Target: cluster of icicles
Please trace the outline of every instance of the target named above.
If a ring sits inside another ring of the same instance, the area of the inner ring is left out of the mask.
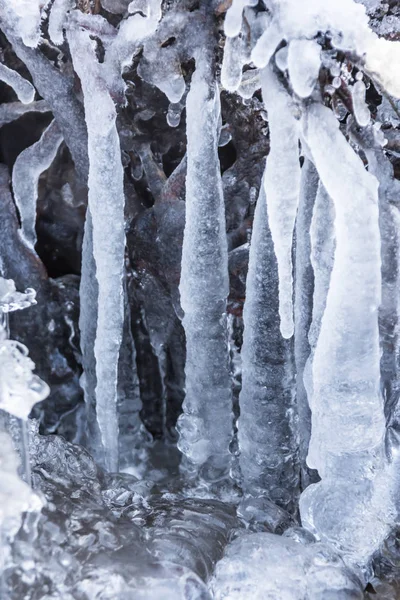
[[[225,19],[226,42],[221,78],[222,87],[249,99],[260,86],[268,117],[270,148],[254,220],[244,313],[244,338],[242,352],[242,383],[238,429],[240,482],[243,490],[253,496],[266,492],[275,501],[288,507],[297,505],[298,494],[302,524],[320,538],[338,547],[353,562],[363,566],[388,532],[396,516],[397,456],[388,440],[383,407],[378,309],[392,301],[381,275],[381,253],[384,243],[398,244],[392,235],[381,239],[380,222],[382,210],[392,224],[398,218],[389,207],[393,178],[382,150],[383,136],[370,122],[362,73],[352,87],[354,122],[348,131],[368,159],[368,170],[340,128],[334,112],[325,106],[318,81],[321,65],[332,73],[332,90],[340,84],[341,65],[335,60],[337,49],[358,57],[358,67],[393,95],[400,95],[400,81],[393,68],[399,45],[379,39],[370,31],[364,8],[351,0],[269,0],[261,13],[253,0],[233,0]],[[81,13],[72,0],[55,0],[52,5],[33,0],[0,0],[0,27],[30,71],[36,88],[56,118],[38,142],[18,156],[13,173],[13,190],[21,218],[21,237],[34,247],[38,175],[49,166],[63,138],[69,147],[83,185],[88,182],[89,197],[83,249],[80,327],[84,369],[83,383],[87,407],[97,418],[88,445],[108,470],[118,470],[118,422],[117,405],[118,359],[124,320],[124,188],[114,100],[125,93],[122,70],[143,47],[139,75],[166,93],[171,103],[170,118],[187,89],[179,65],[191,57],[196,64],[186,101],[187,147],[186,212],[180,290],[187,347],[186,396],[178,425],[183,474],[211,484],[229,478],[233,460],[229,449],[233,434],[232,398],[226,306],[228,291],[228,261],[223,194],[218,153],[221,120],[219,86],[215,76],[212,2],[191,13],[174,10],[162,17],[160,0],[131,1],[128,17],[116,29],[100,16]],[[70,75],[56,69],[36,48],[40,38],[40,22],[48,10],[50,40],[57,46],[67,40],[75,71],[82,84],[84,111],[74,96]],[[42,101],[34,101],[35,88],[16,73],[0,64],[0,78],[13,87],[27,110],[44,110]],[[101,39],[105,54],[101,64],[96,53],[96,37]],[[330,50],[323,49],[322,33],[330,38]],[[7,105],[7,110],[21,115],[21,107]],[[275,290],[275,259],[279,276],[279,289]],[[174,35],[176,44],[163,44]]]

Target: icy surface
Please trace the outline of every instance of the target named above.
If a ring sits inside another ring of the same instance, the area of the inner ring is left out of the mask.
[[[279,311],[281,332],[284,338],[290,338],[294,332],[292,293],[292,250],[293,234],[299,197],[300,181],[300,167],[298,147],[298,125],[293,115],[290,98],[277,79],[271,67],[267,67],[262,74],[262,84],[263,100],[268,113],[271,147],[267,160],[266,172],[264,182],[267,201],[269,224],[273,241],[278,264],[279,284]]]
[[[12,178],[12,182],[15,200],[19,211],[21,222],[21,234],[24,240],[33,248],[36,243],[36,209],[38,194],[38,184],[40,175],[49,168],[55,157],[63,138],[57,123],[54,119],[43,133],[39,141],[26,149],[19,155],[14,165]]]

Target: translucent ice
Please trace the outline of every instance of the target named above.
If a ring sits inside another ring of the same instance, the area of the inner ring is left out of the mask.
[[[267,202],[269,223],[278,264],[279,282],[279,294],[281,329],[283,337],[289,338],[293,335],[292,270],[292,251],[293,233],[299,197],[300,179],[300,168],[298,144],[298,126],[292,112],[290,97],[278,81],[271,67],[265,67],[262,76],[262,85],[263,99],[268,113],[271,149],[267,159],[266,175],[264,180]]]
[[[19,99],[22,103],[27,104],[33,102],[35,95],[35,89],[30,82],[21,76],[18,72],[8,68],[5,64],[0,63],[0,80],[6,83],[13,88]]]
[[[105,464],[109,470],[118,470],[118,426],[116,409],[117,401],[117,378],[119,350],[122,338],[123,318],[123,277],[125,245],[123,171],[121,160],[119,139],[115,124],[116,112],[114,104],[101,76],[101,65],[97,61],[95,50],[95,42],[90,38],[90,33],[71,24],[67,33],[75,68],[82,82],[84,92],[85,112],[89,138],[88,145],[90,166],[88,183],[89,191],[89,206],[93,223],[93,252],[96,263],[96,276],[98,283],[98,311],[96,337],[94,348],[96,360],[96,412],[105,451]],[[82,54],[86,55],[86,60],[82,62]]]
[[[20,154],[15,162],[12,175],[12,181],[15,200],[19,211],[21,222],[21,233],[24,240],[33,248],[36,242],[36,206],[38,195],[38,183],[40,175],[50,166],[55,157],[63,138],[57,123],[54,119],[43,133],[39,141],[26,149]]]
[[[289,45],[288,54],[288,65],[290,81],[293,87],[294,92],[301,98],[305,98],[311,95],[318,78],[321,60],[320,61],[321,46],[314,40],[292,40]]]
[[[229,369],[228,336],[226,317],[226,301],[229,288],[227,243],[225,227],[224,204],[218,154],[220,108],[219,91],[215,82],[209,83],[210,73],[208,67],[201,58],[192,79],[191,88],[187,98],[187,141],[186,218],[182,255],[182,267],[180,288],[181,302],[184,313],[183,325],[185,329],[187,353],[186,364],[186,395],[183,407],[184,411],[178,422],[180,436],[179,447],[194,465],[204,465],[203,474],[207,479],[226,475],[230,460],[229,445],[232,434],[231,382]]]
[[[282,337],[279,327],[278,273],[273,243],[269,229],[264,185],[262,185],[256,208],[250,249],[249,266],[246,284],[246,299],[244,307],[244,333],[242,351],[242,387],[239,397],[241,415],[238,422],[239,458],[244,490],[257,496],[263,491],[278,504],[295,511],[295,499],[299,489],[298,446],[297,422],[294,395],[294,379],[291,344]]]
[[[367,126],[370,121],[370,113],[365,101],[366,87],[362,80],[357,80],[352,88],[352,95],[354,115],[359,125],[363,127]]]

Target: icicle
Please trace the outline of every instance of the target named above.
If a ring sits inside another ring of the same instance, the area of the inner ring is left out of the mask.
[[[243,73],[240,85],[237,91],[240,96],[245,99],[250,99],[254,94],[257,90],[261,88],[260,73],[259,69],[250,69]]]
[[[282,39],[282,34],[276,22],[272,21],[267,27],[257,42],[252,51],[251,56],[251,60],[256,67],[263,68],[267,66],[277,47]]]
[[[179,446],[191,463],[203,468],[201,473],[207,481],[226,476],[230,462],[229,445],[232,435],[232,400],[226,316],[226,301],[229,289],[227,243],[225,228],[224,204],[218,152],[220,109],[219,92],[215,83],[208,83],[209,74],[204,57],[198,57],[186,105],[187,119],[187,141],[186,218],[182,255],[182,267],[180,289],[187,349],[186,370],[186,397],[183,405],[184,413],[178,420]]]
[[[90,167],[88,184],[89,190],[89,206],[93,224],[93,251],[96,264],[96,275],[98,283],[98,312],[96,337],[94,348],[96,363],[96,413],[105,453],[105,464],[108,470],[117,470],[118,464],[117,378],[119,349],[121,343],[123,324],[123,280],[125,243],[124,222],[124,203],[123,172],[118,134],[116,128],[116,110],[113,102],[101,76],[101,66],[97,61],[94,41],[90,39],[90,33],[71,24],[68,29],[67,34],[75,69],[83,85],[85,111],[88,134],[88,146]]]
[[[54,119],[43,133],[39,141],[26,149],[18,156],[15,162],[12,175],[12,182],[15,200],[17,206],[20,214],[22,236],[26,243],[33,248],[36,243],[36,207],[38,195],[38,183],[40,175],[49,168],[56,155],[63,138],[57,123]]]
[[[30,82],[21,76],[18,72],[8,68],[5,64],[0,63],[0,81],[4,82],[8,85],[13,88],[19,99],[22,103],[27,104],[33,102],[35,95],[35,89]]]
[[[237,37],[232,38],[228,37],[225,43],[223,59],[221,71],[221,82],[223,87],[227,90],[233,92],[239,88],[242,77],[242,67],[249,59],[246,41],[246,34],[243,30]]]
[[[49,16],[48,30],[50,39],[54,44],[58,45],[62,45],[64,41],[63,29],[67,14],[68,10],[72,8],[75,4],[75,0],[54,0],[51,9]]]
[[[366,87],[362,80],[357,80],[352,88],[352,95],[354,115],[358,123],[362,128],[368,125],[370,121],[370,113],[365,101]]]
[[[302,169],[298,211],[296,221],[295,287],[295,303],[294,307],[295,327],[294,345],[296,368],[296,398],[299,421],[300,460],[302,472],[302,488],[306,488],[310,480],[310,474],[306,464],[306,460],[311,432],[311,414],[308,402],[307,395],[303,380],[305,366],[310,354],[310,344],[308,338],[312,317],[314,282],[314,275],[311,263],[311,247],[310,230],[314,204],[317,192],[319,177],[311,160],[305,158]]]
[[[246,6],[254,6],[258,4],[258,0],[233,0],[232,4],[226,14],[224,25],[225,34],[229,37],[235,37],[239,34],[242,24],[242,17],[243,11]]]
[[[0,105],[0,127],[17,119],[21,116],[29,112],[34,112],[45,113],[51,110],[43,99],[39,101],[34,102],[27,104],[23,104],[19,102],[15,102],[5,103]]]
[[[267,161],[265,181],[269,223],[278,263],[279,283],[279,293],[281,329],[283,337],[290,338],[293,334],[292,275],[292,249],[293,233],[299,196],[300,178],[300,169],[298,143],[298,129],[297,124],[291,112],[290,99],[285,90],[279,84],[271,67],[266,67],[261,76],[263,99],[268,113],[271,149]]]
[[[320,57],[321,51],[321,46],[314,40],[294,40],[290,42],[288,52],[288,66],[290,81],[294,91],[300,98],[306,98],[311,95],[318,78],[321,61]]]
[[[295,406],[292,343],[282,338],[279,328],[278,272],[268,220],[264,185],[262,185],[256,208],[250,250],[249,268],[246,285],[246,301],[244,307],[244,335],[242,351],[242,389],[239,396],[240,412],[238,431],[240,454],[239,460],[242,474],[244,491],[258,495],[264,492],[275,502],[291,511],[295,510],[299,484],[297,420]]]
[[[380,243],[378,205],[378,181],[365,168],[340,131],[338,122],[329,108],[314,104],[308,109],[305,124],[305,136],[322,182],[334,203],[336,215],[335,224],[336,248],[328,295],[312,366],[313,384],[312,417],[312,430],[308,460],[309,465],[318,469],[322,482],[309,486],[302,495],[300,503],[302,522],[324,539],[340,547],[350,560],[364,565],[386,533],[388,514],[391,509],[388,497],[390,491],[376,487],[384,462],[383,442],[385,427],[382,398],[380,394],[380,355],[378,321],[378,308],[381,300]],[[381,498],[378,512],[377,501],[378,494]]]

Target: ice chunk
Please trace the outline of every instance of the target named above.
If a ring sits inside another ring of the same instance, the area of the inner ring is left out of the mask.
[[[207,480],[226,476],[230,462],[229,445],[232,434],[232,400],[226,316],[226,301],[229,289],[227,241],[225,227],[224,204],[218,152],[220,113],[219,91],[215,82],[209,83],[210,74],[204,58],[199,57],[186,103],[187,137],[186,219],[182,253],[182,266],[180,287],[181,303],[184,313],[183,324],[185,329],[187,354],[186,363],[186,395],[183,407],[184,412],[178,421],[180,449],[197,468],[203,466],[202,474]]]
[[[243,490],[256,496],[265,491],[271,499],[279,505],[294,512],[299,488],[298,438],[294,391],[293,361],[291,343],[282,338],[279,326],[278,271],[274,250],[274,246],[269,228],[264,186],[262,184],[256,208],[250,249],[249,266],[246,284],[246,299],[244,307],[244,333],[242,351],[242,388],[239,396],[240,414],[238,425],[238,436],[240,453],[239,460],[243,481]]]
[[[262,86],[263,98],[268,114],[269,121],[271,149],[267,159],[267,164],[264,182],[266,191],[269,223],[278,264],[279,282],[279,294],[281,329],[282,336],[289,339],[293,334],[292,271],[292,251],[293,233],[299,197],[300,181],[300,168],[298,142],[299,136],[297,123],[292,114],[290,98],[278,81],[271,67],[266,67],[262,74]]]
[[[35,89],[31,83],[20,75],[18,72],[8,68],[5,64],[0,63],[0,80],[4,82],[13,88],[19,99],[22,103],[27,104],[32,103],[34,99],[35,95]]]
[[[36,242],[36,206],[38,195],[38,183],[40,175],[49,168],[56,155],[63,138],[57,123],[54,119],[43,133],[39,141],[26,149],[18,156],[15,162],[12,175],[12,182],[15,200],[17,206],[20,214],[22,236],[26,243],[33,248]]]
[[[354,115],[358,123],[362,128],[368,125],[370,121],[370,113],[367,105],[365,101],[366,87],[362,80],[357,80],[354,84],[352,88],[352,96]]]
[[[320,58],[321,46],[314,40],[292,40],[289,45],[288,54],[288,65],[290,81],[293,87],[294,92],[301,98],[306,98],[311,95],[317,81],[321,62]]]
[[[273,599],[286,600],[321,600],[328,597],[337,600],[362,600],[363,592],[359,581],[353,572],[346,567],[338,555],[323,544],[318,543],[305,545],[289,538],[267,533],[245,533],[236,538],[229,546],[223,559],[217,564],[212,586],[215,600],[242,600],[246,599],[259,600]]]

